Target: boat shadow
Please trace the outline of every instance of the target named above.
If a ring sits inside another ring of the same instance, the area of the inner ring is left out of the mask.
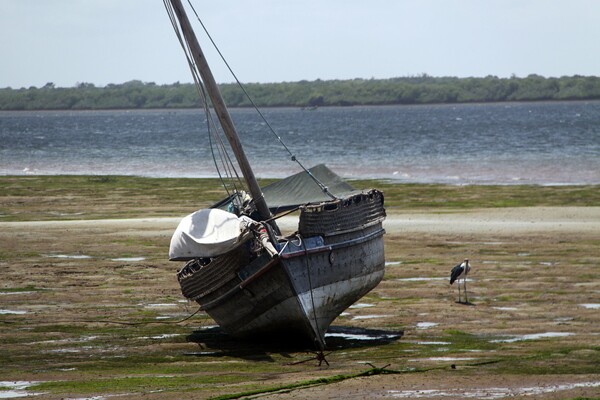
[[[270,354],[278,354],[283,357],[293,359],[295,353],[315,351],[315,346],[301,340],[296,340],[288,335],[278,337],[272,336],[262,338],[242,339],[228,335],[219,327],[207,327],[195,331],[186,337],[188,342],[195,343],[200,347],[198,351],[183,353],[187,356],[198,357],[231,357],[257,361],[276,362]],[[404,331],[375,329],[341,326],[331,326],[325,336],[327,346],[326,351],[335,351],[354,348],[373,347],[390,344],[400,339],[403,335]]]

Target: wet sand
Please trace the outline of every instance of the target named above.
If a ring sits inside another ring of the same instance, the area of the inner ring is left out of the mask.
[[[389,210],[385,225],[387,270],[383,283],[332,324],[366,334],[376,331],[403,333],[398,338],[384,342],[330,337],[333,352],[326,357],[331,366],[318,367],[316,361],[292,365],[312,356],[294,349],[274,350],[220,339],[206,340],[212,321],[201,313],[186,323],[170,325],[126,326],[104,322],[180,320],[195,311],[195,306],[183,301],[174,274],[179,264],[166,261],[169,239],[180,218],[62,221],[0,222],[0,266],[3,278],[0,287],[1,354],[0,381],[51,382],[22,390],[31,393],[44,393],[35,398],[75,398],[117,395],[121,398],[200,398],[276,387],[341,375],[354,375],[375,367],[395,373],[357,377],[326,385],[314,383],[294,389],[260,396],[269,399],[307,398],[318,399],[341,398],[524,398],[556,399],[599,396],[600,388],[600,234],[600,207],[536,207],[524,208],[418,211],[404,212]],[[468,257],[474,266],[468,285],[470,305],[456,303],[458,291],[446,281],[452,265]],[[293,217],[279,221],[284,231],[294,231]],[[200,339],[189,336],[196,330]]]

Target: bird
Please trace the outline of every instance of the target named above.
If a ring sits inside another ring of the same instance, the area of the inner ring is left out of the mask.
[[[471,269],[469,262],[469,259],[465,259],[463,262],[458,264],[452,268],[450,278],[450,282],[451,286],[455,281],[463,280],[464,289],[465,297],[465,304],[468,304],[467,290],[466,285],[466,280],[467,276]],[[461,303],[461,299],[460,282],[457,282],[459,293],[459,298],[458,303]]]

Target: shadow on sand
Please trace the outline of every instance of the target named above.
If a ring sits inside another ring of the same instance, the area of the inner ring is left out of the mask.
[[[475,306],[475,304],[469,301],[455,301],[456,304],[471,306]]]
[[[242,339],[230,336],[218,327],[207,327],[196,331],[187,337],[187,341],[198,344],[200,351],[184,353],[188,356],[203,357],[232,357],[250,360],[275,362],[269,354],[277,354],[290,359],[295,358],[291,353],[306,352],[315,352],[315,348],[305,341],[292,339],[288,336],[284,337],[277,337]],[[331,326],[325,336],[327,347],[326,351],[334,351],[353,348],[381,346],[394,342],[403,336],[403,331],[368,329],[352,327]]]

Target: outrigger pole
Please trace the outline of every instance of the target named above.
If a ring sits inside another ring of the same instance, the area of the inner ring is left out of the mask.
[[[207,90],[210,99],[225,134],[231,146],[262,221],[269,219],[272,215],[265,201],[264,196],[246,156],[234,125],[213,75],[199,44],[189,20],[180,0],[169,0],[172,6],[178,19],[183,34],[190,48],[191,54]]]

